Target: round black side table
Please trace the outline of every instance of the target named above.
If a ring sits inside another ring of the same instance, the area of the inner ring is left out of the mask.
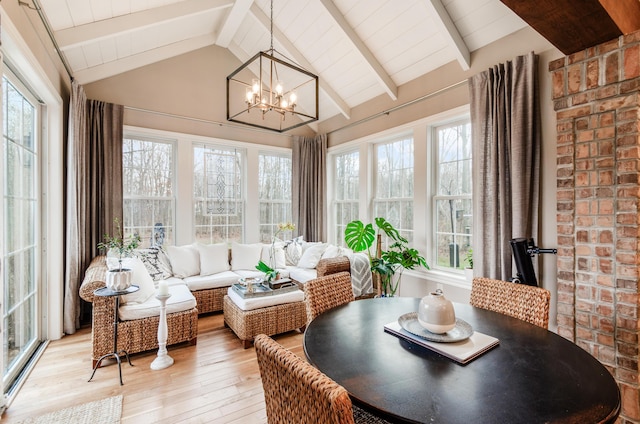
[[[123,385],[121,365],[121,355],[125,356],[130,366],[133,366],[130,360],[128,352],[125,350],[118,351],[117,344],[119,313],[120,296],[137,292],[139,290],[139,286],[135,285],[131,285],[128,289],[120,291],[115,291],[105,287],[95,290],[94,293],[96,296],[109,297],[115,296],[115,305],[113,329],[113,352],[102,355],[96,363],[90,378],[88,381],[90,382],[104,359],[111,357],[115,358],[118,364],[119,372],[120,385]]]

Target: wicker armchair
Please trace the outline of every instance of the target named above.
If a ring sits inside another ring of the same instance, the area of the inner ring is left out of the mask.
[[[327,310],[350,302],[355,300],[352,289],[350,274],[346,272],[340,272],[340,273],[328,275],[311,280],[306,283],[304,287],[307,313],[307,325],[318,315]]]
[[[544,288],[485,278],[473,278],[470,303],[473,306],[497,312],[520,319],[548,330],[550,296],[550,292]]]
[[[266,335],[262,334],[255,337],[255,348],[263,386],[267,416],[269,424],[282,423],[320,424],[327,423],[387,423],[387,421],[372,415],[352,404],[346,389]]]
[[[115,311],[115,297],[103,297],[94,295],[94,291],[105,286],[105,280],[107,269],[106,256],[97,256],[92,261],[85,273],[85,277],[80,289],[80,295],[84,300],[93,304],[92,319],[92,366],[94,368],[100,356],[113,351],[113,326]],[[158,336],[159,316],[132,320],[118,321],[118,351],[125,350],[130,354],[158,348]],[[185,311],[167,314],[167,321],[168,335],[167,346],[187,341],[195,346],[197,339],[197,308]]]

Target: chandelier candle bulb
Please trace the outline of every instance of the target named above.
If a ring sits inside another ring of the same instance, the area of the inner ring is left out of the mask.
[[[163,296],[168,295],[168,284],[166,280],[160,280],[158,286],[158,295]]]

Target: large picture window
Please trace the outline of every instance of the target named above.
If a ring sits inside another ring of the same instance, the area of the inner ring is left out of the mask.
[[[175,207],[174,182],[174,146],[172,142],[148,140],[132,137],[126,137],[123,141],[123,193],[124,233],[129,234],[137,233],[141,238],[144,246],[157,245],[169,245],[174,244],[174,213]]]
[[[194,196],[195,238],[197,242],[208,243],[215,243],[236,241],[242,243],[243,237],[245,196],[243,190],[243,156],[241,151],[237,149],[228,149],[204,145],[195,145],[193,150],[194,158]]]
[[[465,265],[462,261],[471,245],[472,225],[472,191],[471,126],[469,120],[465,120],[434,128],[434,135],[437,161],[436,165],[433,210],[435,222],[434,227],[436,266],[441,268],[456,269],[462,269]]]
[[[334,180],[334,211],[335,233],[336,244],[340,245],[344,245],[344,232],[346,225],[350,222],[359,218],[359,172],[360,168],[359,151],[335,155],[333,167],[335,173]]]
[[[274,154],[259,154],[259,177],[260,231],[260,240],[265,243],[270,243],[278,228],[279,223],[291,222],[292,218],[291,203],[291,187],[292,161],[290,156]],[[290,237],[291,233],[278,235],[280,237]]]
[[[377,144],[375,148],[375,167],[374,171],[375,181],[375,195],[373,205],[373,217],[383,217],[393,225],[410,243],[413,239],[413,198],[414,168],[413,139],[410,135],[393,141]]]
[[[40,208],[40,171],[39,111],[37,101],[13,74],[5,72],[2,79],[3,150],[0,154],[2,170],[0,193],[2,193],[3,205],[0,214],[3,242],[1,268],[4,289],[2,309],[3,315],[2,327],[3,343],[3,393],[7,391],[20,374],[41,342],[41,303],[39,299],[42,282],[39,270],[41,257],[40,232],[41,213]]]

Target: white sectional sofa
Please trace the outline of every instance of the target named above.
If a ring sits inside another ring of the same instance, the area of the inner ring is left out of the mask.
[[[297,283],[301,284],[318,277],[318,264],[323,269],[334,264],[340,263],[344,271],[352,271],[355,263],[360,264],[359,268],[368,267],[368,259],[365,254],[355,254],[350,250],[324,243],[303,241],[299,238],[292,241],[272,244],[248,244],[232,243],[231,246],[225,243],[207,245],[199,243],[181,246],[169,246],[163,249],[144,249],[139,255],[154,281],[166,280],[170,286],[185,284],[195,297],[199,314],[222,310],[222,300],[229,287],[241,278],[265,276],[255,268],[260,260],[268,264],[274,263],[282,278],[290,278]],[[360,271],[353,273],[354,295],[358,297],[373,290],[369,269],[368,275]]]

